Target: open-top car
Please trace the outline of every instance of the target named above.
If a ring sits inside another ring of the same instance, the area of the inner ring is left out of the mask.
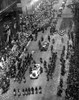
[[[43,71],[43,70],[40,64],[34,64],[34,65],[30,73],[30,78],[33,79],[37,79],[39,76]]]
[[[47,51],[49,44],[50,43],[46,41],[44,42],[43,43],[41,47],[41,51]]]

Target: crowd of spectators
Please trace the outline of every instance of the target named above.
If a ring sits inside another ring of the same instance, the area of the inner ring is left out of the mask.
[[[49,79],[52,79],[54,71],[55,71],[56,65],[57,56],[57,52],[52,52],[52,55],[49,59],[49,61],[47,69],[47,81],[49,81]]]
[[[61,71],[60,75],[63,76],[61,77],[60,78],[59,84],[57,88],[58,90],[57,91],[57,95],[58,97],[62,97],[63,89],[63,78],[62,77],[64,76],[66,72],[65,69],[65,58],[64,60],[65,52],[65,46],[63,46],[63,47],[60,59]]]

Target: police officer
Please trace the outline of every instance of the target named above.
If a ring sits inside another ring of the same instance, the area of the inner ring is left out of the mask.
[[[48,34],[48,40],[50,43],[50,36]]]
[[[42,42],[44,39],[42,35],[41,40]]]
[[[35,89],[35,93],[38,94],[38,89],[36,85]]]
[[[29,86],[27,89],[28,96],[29,95],[31,94],[31,90]]]
[[[31,94],[34,94],[34,89],[35,88],[31,87],[31,92],[32,90]]]
[[[43,63],[43,61],[41,57],[40,59],[40,63]]]
[[[42,94],[42,88],[43,87],[39,86],[39,94]]]
[[[22,92],[23,92],[23,96],[25,96],[25,89],[23,87]]]

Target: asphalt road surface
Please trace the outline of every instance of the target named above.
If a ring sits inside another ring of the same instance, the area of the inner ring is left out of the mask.
[[[47,38],[47,37],[50,33],[50,27],[48,27],[47,31],[44,32],[44,34],[40,32],[39,31],[37,41],[35,41],[31,42],[29,46],[28,47],[29,52],[35,51],[35,54],[34,52],[33,57],[36,62],[36,63],[40,63],[39,58],[40,60],[40,56],[41,57],[48,62],[48,60],[51,54],[50,51],[50,47],[52,43],[52,39],[54,38],[55,40],[55,44],[53,45],[54,47],[54,52],[57,52],[57,56],[56,65],[55,71],[53,75],[53,79],[49,82],[47,82],[46,77],[46,73],[44,72],[40,75],[38,79],[34,80],[31,80],[29,76],[29,70],[27,71],[25,75],[26,79],[26,83],[24,84],[25,83],[17,84],[19,83],[14,83],[12,79],[11,82],[11,84],[10,89],[7,94],[0,96],[0,100],[57,100],[56,95],[57,91],[57,87],[59,83],[61,69],[60,65],[60,61],[59,61],[61,53],[63,47],[64,45],[67,49],[67,44],[68,38],[67,31],[68,33],[67,29],[64,30],[66,30],[63,36],[60,36],[58,33],[53,35],[51,35],[51,38],[49,47],[47,51],[45,52],[40,52],[38,46],[38,42],[40,39],[42,35],[44,38],[44,40],[48,41]],[[25,96],[26,97],[22,96],[18,97],[19,96],[14,97],[13,94],[13,88],[20,89],[28,87],[36,87],[37,85],[37,87],[41,86],[42,88],[42,94],[37,94]],[[59,32],[61,31],[59,30],[63,19],[62,17],[57,20],[57,25],[56,27],[58,31]],[[59,3],[54,5],[54,9],[58,10],[61,5],[61,4],[63,0],[59,0]],[[63,11],[63,14],[71,14],[71,10],[69,10],[66,6]],[[66,5],[70,3],[71,2],[68,2],[72,0],[67,0],[67,1]],[[62,44],[61,39],[61,38],[63,37],[64,41]],[[41,66],[43,67],[42,63]]]

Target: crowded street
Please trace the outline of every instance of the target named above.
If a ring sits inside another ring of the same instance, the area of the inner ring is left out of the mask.
[[[53,8],[55,11],[55,13],[52,19],[49,23],[47,27],[43,29],[41,27],[40,29],[33,32],[28,31],[29,34],[26,34],[26,31],[22,32],[24,37],[22,38],[19,34],[21,33],[19,32],[17,37],[20,37],[20,39],[15,38],[15,40],[12,40],[11,43],[13,47],[10,50],[9,55],[11,55],[9,58],[7,55],[8,60],[10,59],[12,60],[13,59],[15,69],[11,70],[12,71],[14,75],[12,77],[8,72],[10,67],[9,65],[9,68],[5,68],[8,70],[6,75],[9,79],[10,77],[10,85],[8,90],[6,93],[2,93],[3,91],[0,87],[0,100],[64,100],[65,92],[67,85],[66,83],[68,74],[69,66],[69,60],[71,56],[72,47],[73,45],[71,35],[72,34],[68,32],[72,32],[73,28],[73,21],[72,19],[73,15],[71,11],[67,6],[69,4],[73,1],[71,0],[55,0],[57,1],[53,0],[51,1],[56,3],[53,4]],[[4,61],[4,56],[3,59],[1,58],[2,61]],[[6,62],[13,63],[9,61],[8,61]],[[61,86],[59,85],[63,84],[63,86]],[[56,21],[55,22],[55,23],[52,22]],[[13,71],[16,70],[16,72]],[[12,59],[10,58],[13,57]],[[50,1],[52,0],[48,0]],[[15,66],[16,64],[16,68]]]

